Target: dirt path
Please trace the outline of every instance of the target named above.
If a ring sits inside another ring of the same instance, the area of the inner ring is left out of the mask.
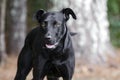
[[[105,66],[100,67],[102,66],[97,66],[97,65],[93,67],[88,67],[85,65],[81,65],[77,63],[76,65],[75,72],[73,79],[74,80],[120,80],[120,53],[117,53],[118,57],[117,55],[117,58],[113,59],[110,59],[110,65],[103,67]],[[13,57],[9,57],[7,60],[6,64],[4,66],[0,67],[0,80],[13,80],[15,75],[16,69],[17,57],[13,56],[15,57],[11,56]],[[32,74],[31,72],[27,78],[27,80],[31,80],[32,78]]]

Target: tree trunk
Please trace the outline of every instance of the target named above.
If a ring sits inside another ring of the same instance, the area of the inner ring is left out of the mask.
[[[94,64],[101,63],[105,63],[103,62],[107,61],[107,53],[110,53],[110,55],[112,51],[111,42],[110,44],[109,29],[109,23],[107,17],[107,0],[63,0],[50,0],[53,1],[54,7],[53,6],[52,10],[56,10],[57,8],[59,10],[63,8],[69,7],[73,9],[77,16],[77,20],[72,20],[74,19],[69,20],[68,23],[70,30],[74,32],[77,32],[77,34],[74,38],[74,45],[76,53],[76,57],[78,57],[80,58],[82,62],[91,63],[96,63]]]
[[[6,52],[5,39],[5,34],[4,30],[5,26],[5,18],[6,4],[6,0],[0,0],[0,64],[2,64],[5,60],[6,56]]]
[[[8,26],[9,26],[9,33],[8,38],[9,36],[8,40],[8,44],[9,42],[8,47],[9,45],[8,49],[8,53],[12,54],[16,54],[19,53],[19,52],[23,46],[25,37],[26,35],[26,13],[27,15],[26,2],[28,0],[11,0],[9,1],[10,3],[9,2],[10,6],[9,16],[10,14],[9,20],[10,22]]]

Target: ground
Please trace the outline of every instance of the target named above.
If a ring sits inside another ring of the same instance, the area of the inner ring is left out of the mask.
[[[120,51],[119,49],[116,53],[117,56],[114,58],[110,58],[109,62],[108,60],[109,65],[100,66],[98,65],[94,65],[94,67],[92,66],[82,65],[78,63],[78,59],[76,62],[76,66],[74,75],[73,80],[120,80]],[[14,56],[10,56],[7,60],[5,64],[4,65],[0,67],[0,80],[13,80],[15,75],[16,69],[17,57]],[[31,80],[32,78],[32,74],[31,72],[27,78],[27,80]]]

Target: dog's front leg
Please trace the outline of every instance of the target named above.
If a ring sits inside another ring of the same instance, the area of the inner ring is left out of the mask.
[[[72,63],[69,61],[65,64],[63,64],[64,67],[62,71],[64,71],[63,74],[63,80],[72,80],[72,78],[74,71],[74,64],[70,64]]]
[[[30,71],[32,67],[32,52],[30,48],[28,48],[30,47],[25,44],[18,58],[17,71],[16,75],[14,80],[25,80],[26,78],[26,77]]]
[[[43,80],[43,79],[45,75],[44,69],[46,61],[46,59],[45,59],[40,55],[38,56],[36,56],[34,60],[33,69],[33,80]]]

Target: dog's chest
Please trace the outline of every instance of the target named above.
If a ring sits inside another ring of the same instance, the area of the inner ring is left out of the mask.
[[[68,58],[68,57],[67,53],[58,53],[60,52],[53,54],[49,56],[49,60],[50,60],[52,64],[56,65],[60,65],[64,63]]]

